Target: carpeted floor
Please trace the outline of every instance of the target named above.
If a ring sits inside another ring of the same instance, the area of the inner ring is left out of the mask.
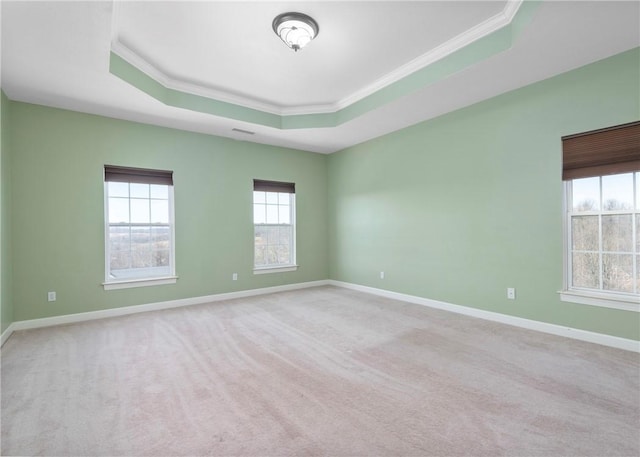
[[[281,456],[323,455],[338,456],[457,456],[638,456],[640,452],[640,363],[638,354],[543,334],[342,289],[324,287],[14,333],[2,349],[1,455],[154,455]]]

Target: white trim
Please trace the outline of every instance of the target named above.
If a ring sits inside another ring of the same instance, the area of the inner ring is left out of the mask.
[[[640,353],[640,341],[624,338],[512,316],[424,298],[335,280],[320,280],[309,282],[255,289],[168,301],[81,313],[30,320],[13,322],[2,334],[0,340],[0,346],[4,343],[14,331],[38,328],[133,314],[181,307],[267,294],[328,285],[349,289],[447,311],[527,329],[620,349]]]
[[[104,271],[105,281],[109,280],[110,262],[110,245],[109,241],[110,235],[109,230],[108,189],[108,184],[105,178],[104,165],[103,167],[103,198],[104,202],[103,206],[104,220],[103,228],[104,232],[103,242],[104,240],[104,254],[105,252],[104,261]]]
[[[636,312],[640,312],[640,305],[636,297],[611,294],[600,294],[593,292],[584,292],[573,290],[564,290],[559,292],[561,301],[588,305],[622,310]]]
[[[513,0],[508,2],[502,11],[449,40],[426,53],[403,65],[379,79],[334,104],[334,111],[338,111],[432,64],[444,58],[482,38],[510,24],[523,1],[524,0]],[[297,112],[289,112],[284,108],[285,114],[302,114]]]
[[[135,279],[131,279],[127,280],[106,282],[102,284],[105,290],[113,290],[129,288],[143,287],[160,285],[171,284],[176,284],[178,277],[176,276],[170,276],[166,277],[152,278]]]
[[[570,181],[563,181],[562,191],[562,218],[563,240],[563,274],[562,278],[563,282],[563,290],[567,290],[569,285],[569,279],[572,274],[571,270],[572,266],[569,260],[569,251],[572,243],[571,234],[569,228],[568,203],[572,198],[572,186],[570,185]]]
[[[330,285],[336,286],[368,293],[375,295],[425,306],[492,321],[527,329],[602,345],[634,352],[640,353],[640,341],[613,336],[589,331],[542,322],[498,313],[419,297],[340,281],[329,280]]]
[[[14,330],[14,325],[12,322],[5,330],[0,336],[0,347],[2,347],[11,335],[15,329]]]
[[[297,265],[293,265],[289,266],[274,267],[258,268],[253,268],[253,274],[259,275],[262,274],[266,274],[286,272],[295,271],[299,268]]]
[[[238,95],[215,88],[201,85],[186,81],[175,79],[170,77],[157,68],[154,64],[144,58],[121,41],[117,36],[111,43],[111,51],[136,68],[166,88],[219,101],[233,104],[269,113],[278,115],[282,114],[278,105],[262,102],[248,96]]]
[[[120,40],[119,33],[119,21],[120,9],[117,0],[114,4],[112,23],[111,51],[147,75],[166,88],[238,105],[272,114],[285,116],[334,113],[343,109],[435,62],[444,58],[482,38],[510,24],[524,0],[509,0],[502,11],[400,67],[342,99],[331,103],[312,105],[284,106],[261,101],[247,94],[233,94],[221,88],[208,87],[190,82],[173,78],[159,70],[157,66],[143,57]]]
[[[315,281],[254,289],[189,298],[146,304],[122,307],[44,318],[13,322],[10,327],[14,331],[59,325],[127,315],[145,312],[169,309],[247,297],[328,285],[328,280]]]

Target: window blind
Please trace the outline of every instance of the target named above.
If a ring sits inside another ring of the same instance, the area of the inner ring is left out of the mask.
[[[295,183],[280,182],[260,180],[254,179],[254,191],[278,192],[283,193],[295,193]]]
[[[110,182],[123,182],[149,184],[173,185],[173,171],[148,169],[125,167],[120,166],[104,165],[104,180]]]
[[[562,137],[563,153],[563,168],[562,179],[567,180],[636,171],[640,170],[640,121],[616,126]]]

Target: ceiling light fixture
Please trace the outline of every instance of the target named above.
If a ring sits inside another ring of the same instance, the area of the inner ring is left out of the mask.
[[[296,52],[305,46],[315,38],[319,32],[319,27],[316,21],[309,16],[302,13],[294,12],[288,12],[278,15],[273,21],[272,26],[274,31],[282,40],[285,44]]]

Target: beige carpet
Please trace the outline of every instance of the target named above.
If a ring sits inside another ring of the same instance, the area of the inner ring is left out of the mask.
[[[2,455],[156,455],[279,456],[283,455],[376,456],[498,456],[636,456],[640,455],[640,366],[638,354],[542,334],[333,287],[325,287],[15,333],[2,348],[1,445]]]

